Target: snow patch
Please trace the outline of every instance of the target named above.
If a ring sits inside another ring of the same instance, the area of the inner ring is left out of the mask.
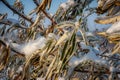
[[[35,51],[39,49],[41,49],[45,46],[46,42],[46,38],[42,37],[38,38],[37,39],[23,44],[11,43],[10,46],[17,51],[25,55],[25,56],[29,56],[30,55]]]
[[[81,58],[78,58],[74,56],[71,58],[68,64],[70,65],[68,66],[75,68],[76,67],[81,63],[87,61],[92,60],[92,62],[97,63],[100,65],[105,65],[107,68],[108,64],[107,61],[100,58],[91,50],[89,51],[91,52],[89,52]]]

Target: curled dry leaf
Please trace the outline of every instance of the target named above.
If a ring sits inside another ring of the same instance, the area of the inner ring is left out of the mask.
[[[120,14],[118,14],[116,15],[103,17],[98,17],[95,21],[96,23],[103,24],[110,24],[116,22],[120,20]]]

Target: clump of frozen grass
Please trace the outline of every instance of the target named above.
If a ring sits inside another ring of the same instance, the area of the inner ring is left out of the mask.
[[[76,56],[74,56],[70,60],[68,64],[70,66],[68,70],[68,73],[67,73],[66,79],[68,79],[73,74],[73,72],[76,67],[90,67],[87,64],[89,64],[89,63],[92,65],[94,65],[90,63],[94,63],[95,66],[98,68],[103,68],[104,67],[106,69],[107,68],[108,69],[109,66],[109,63],[105,60],[100,58],[100,57],[97,56],[96,53],[94,53],[93,49],[90,46],[86,46],[86,45],[82,46],[82,48],[85,48],[86,47],[86,48],[89,48],[90,51],[88,53],[81,56],[81,57],[76,57]],[[90,62],[88,63],[88,62]]]
[[[28,42],[22,44],[12,43],[10,45],[14,50],[20,53],[26,55],[24,56],[29,56],[30,55],[34,52],[39,49],[41,49],[45,46],[46,42],[46,38],[45,37],[41,37],[39,38],[35,39],[37,40],[32,40]]]

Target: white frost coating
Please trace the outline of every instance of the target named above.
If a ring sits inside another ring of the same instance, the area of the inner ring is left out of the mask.
[[[73,0],[68,0],[67,3],[70,7],[71,6],[75,4],[75,1]]]
[[[65,78],[63,77],[58,77],[58,80],[65,80]]]
[[[62,3],[61,5],[60,3],[60,8],[62,8],[65,12],[69,7],[70,6],[66,4],[68,3]]]
[[[81,63],[88,60],[92,60],[94,62],[99,64],[104,65],[107,67],[108,65],[107,61],[100,58],[91,50],[89,50],[91,51],[82,57],[84,58],[78,58],[74,56],[71,58],[68,64],[69,64],[69,66],[74,68],[80,64]]]
[[[48,14],[52,17],[53,17],[53,14],[51,13]]]
[[[73,72],[75,67],[76,67],[83,62],[87,61],[92,60],[92,62],[99,64],[101,66],[105,65],[103,66],[108,67],[109,66],[106,60],[104,60],[98,57],[92,50],[92,48],[91,48],[89,53],[88,53],[82,57],[80,58],[73,56],[68,63],[69,67],[70,66],[68,71],[68,75],[67,75],[66,79],[71,76],[72,72]]]
[[[94,49],[98,52],[100,53],[100,49],[99,51],[100,46],[97,44],[95,44]]]
[[[61,8],[65,11],[71,6],[73,6],[75,4],[74,0],[69,0],[65,3],[60,4],[60,8]]]
[[[29,56],[30,55],[35,51],[39,49],[41,49],[45,46],[46,40],[46,38],[42,37],[41,37],[37,39],[29,42],[28,43],[20,44],[20,45],[15,43],[11,43],[10,46],[17,51],[25,55],[25,56]]]
[[[109,28],[108,29],[106,32],[106,33],[111,34],[111,33],[120,32],[120,21],[119,21],[115,23]]]
[[[63,35],[63,36],[60,37],[55,46],[59,45],[60,44],[66,40],[68,40],[70,38],[71,34],[71,33],[66,31]]]
[[[45,78],[37,78],[37,80],[45,80]]]

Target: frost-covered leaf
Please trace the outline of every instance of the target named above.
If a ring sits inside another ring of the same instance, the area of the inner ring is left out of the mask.
[[[110,34],[119,32],[120,30],[120,21],[119,21],[115,23],[111,26],[111,27],[107,29],[106,33]]]
[[[99,17],[95,20],[96,23],[103,24],[108,24],[116,22],[120,20],[120,14],[118,14],[111,16]]]

